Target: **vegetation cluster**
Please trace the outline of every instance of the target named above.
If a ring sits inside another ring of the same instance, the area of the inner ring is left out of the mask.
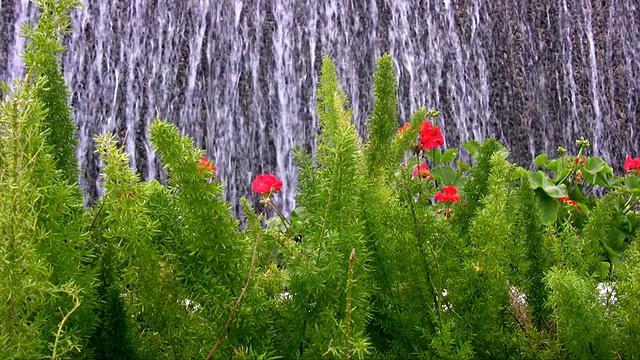
[[[195,358],[278,359],[358,358],[377,359],[487,359],[526,358],[535,359],[636,358],[640,352],[640,249],[636,243],[640,224],[640,158],[628,157],[620,177],[602,158],[589,155],[589,141],[580,138],[575,155],[560,147],[556,159],[542,153],[534,160],[539,170],[531,171],[509,162],[509,151],[494,139],[465,143],[471,163],[458,160],[459,149],[447,148],[438,111],[420,109],[409,119],[397,119],[397,84],[390,55],[380,56],[373,82],[374,106],[368,122],[368,139],[359,138],[331,59],[324,57],[316,109],[321,128],[315,155],[300,149],[293,154],[300,170],[295,209],[288,217],[276,206],[282,182],[273,174],[259,174],[251,187],[263,197],[256,210],[243,198],[244,226],[231,213],[213,162],[171,123],[156,118],[150,126],[151,142],[169,177],[166,185],[154,180],[145,182],[129,167],[129,157],[112,133],[95,137],[101,159],[104,196],[92,207],[84,207],[75,156],[75,128],[60,65],[61,39],[70,28],[69,12],[79,4],[74,0],[39,0],[40,16],[37,25],[24,25],[26,77],[3,85],[0,123],[0,358],[33,359],[191,359]]]

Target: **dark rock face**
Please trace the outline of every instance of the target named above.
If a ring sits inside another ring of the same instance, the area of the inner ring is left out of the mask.
[[[640,155],[638,103],[640,83],[640,11],[635,1],[551,0],[395,0],[325,0],[194,0],[174,1],[89,1],[73,15],[75,31],[64,40],[68,48],[63,60],[66,81],[70,87],[81,142],[77,154],[84,172],[81,181],[90,197],[99,196],[98,159],[93,153],[92,136],[103,131],[117,132],[131,155],[131,163],[146,179],[165,177],[147,141],[148,125],[157,112],[194,138],[214,161],[234,207],[240,195],[250,195],[250,181],[261,172],[272,172],[284,180],[281,202],[287,211],[293,207],[297,173],[289,151],[297,145],[313,151],[317,125],[314,108],[318,71],[324,52],[332,56],[354,112],[354,122],[363,136],[372,105],[371,84],[377,56],[387,51],[393,55],[399,80],[400,123],[420,106],[442,110],[441,125],[449,147],[459,146],[463,141],[496,136],[512,150],[512,160],[526,166],[542,150],[553,156],[558,145],[575,151],[575,139],[584,136],[592,141],[591,154],[602,156],[620,169],[626,155]],[[0,80],[21,76],[19,54],[22,44],[16,24],[34,16],[32,5],[20,0],[0,0]]]

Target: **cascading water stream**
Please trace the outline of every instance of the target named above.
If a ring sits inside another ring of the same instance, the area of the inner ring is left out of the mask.
[[[640,16],[637,1],[549,0],[357,0],[157,0],[91,1],[73,14],[74,32],[65,39],[68,50],[63,56],[64,76],[71,91],[80,144],[76,153],[83,171],[80,181],[90,197],[99,196],[98,162],[92,136],[105,131],[116,132],[131,156],[131,163],[145,179],[165,177],[148,141],[148,124],[157,113],[177,124],[183,133],[190,135],[215,163],[226,190],[226,196],[238,210],[238,197],[252,195],[250,181],[261,172],[273,172],[286,183],[278,200],[286,211],[293,209],[297,173],[290,150],[297,145],[314,152],[317,123],[314,108],[318,73],[323,53],[328,53],[335,61],[343,89],[348,94],[359,134],[366,136],[365,124],[372,107],[371,84],[377,56],[390,51],[399,80],[399,121],[404,122],[420,105],[441,110],[440,123],[450,148],[468,140],[496,136],[511,149],[513,160],[527,167],[536,154],[545,151],[554,156],[557,145],[575,150],[574,140],[583,135],[592,141],[592,154],[601,156],[619,169],[627,154],[639,156]],[[20,23],[36,18],[34,7],[25,0],[0,0],[0,81],[22,76]]]

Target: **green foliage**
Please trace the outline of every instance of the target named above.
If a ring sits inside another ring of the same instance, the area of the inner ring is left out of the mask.
[[[243,198],[244,229],[223,199],[223,185],[201,161],[203,151],[168,122],[157,120],[150,126],[151,142],[168,175],[167,183],[141,181],[113,134],[103,134],[95,139],[101,160],[104,195],[93,208],[83,208],[72,151],[57,144],[72,144],[74,131],[69,120],[68,93],[60,75],[60,37],[69,27],[68,13],[75,1],[41,1],[42,17],[37,28],[25,31],[32,40],[24,56],[29,68],[26,79],[2,88],[0,115],[0,290],[0,358],[172,359],[203,358],[210,354],[219,359],[336,358],[370,358],[375,359],[634,358],[640,350],[638,306],[640,290],[640,253],[636,244],[640,222],[637,169],[617,178],[601,158],[580,156],[589,143],[581,138],[578,156],[553,159],[540,155],[535,162],[546,171],[529,172],[506,161],[509,151],[493,139],[465,143],[474,163],[455,162],[459,149],[441,149],[437,133],[422,133],[440,113],[420,108],[409,120],[410,126],[397,134],[397,84],[389,55],[380,58],[374,80],[375,102],[366,143],[358,137],[332,61],[324,57],[317,106],[321,129],[315,158],[299,149],[294,154],[300,171],[296,207],[287,220],[270,197],[262,199],[260,214]],[[602,198],[590,194],[594,184],[610,191]]]
[[[68,13],[82,4],[76,0],[41,0],[36,3],[40,10],[40,14],[37,26],[33,28],[23,27],[24,36],[30,40],[24,54],[24,59],[32,84],[40,82],[40,86],[35,86],[33,98],[42,104],[45,112],[42,118],[41,126],[47,130],[46,140],[57,169],[62,170],[63,178],[72,183],[77,182],[78,168],[75,152],[77,144],[76,131],[76,126],[71,117],[71,110],[68,104],[69,98],[69,92],[64,82],[59,54],[66,49],[62,44],[62,37],[70,31],[71,18]]]
[[[393,64],[391,56],[388,53],[379,58],[373,82],[374,102],[371,118],[368,124],[369,130],[369,141],[366,152],[366,156],[369,173],[369,176],[375,176],[377,171],[382,167],[391,167],[393,158],[392,144],[393,138],[397,131],[398,120],[397,119],[397,81],[393,73]]]
[[[0,114],[0,135],[3,145],[0,151],[0,162],[3,166],[0,175],[0,230],[2,262],[0,262],[0,291],[7,296],[0,304],[0,315],[3,319],[0,331],[0,347],[3,357],[17,356],[27,358],[37,357],[47,347],[49,326],[53,316],[49,313],[39,310],[47,305],[55,290],[54,285],[49,281],[50,265],[41,259],[38,252],[38,245],[44,238],[45,233],[37,222],[38,210],[37,205],[40,189],[32,180],[39,167],[50,160],[42,150],[45,146],[43,138],[38,130],[39,120],[43,111],[40,104],[30,99],[30,89],[16,83],[16,89],[10,93],[5,93],[5,99]]]
[[[559,335],[566,350],[572,358],[609,358],[613,355],[610,336],[613,332],[612,322],[607,319],[606,307],[602,305],[592,282],[571,270],[553,268],[546,276],[546,281],[550,291],[548,304],[553,310],[553,316],[556,322]]]
[[[305,209],[301,225],[297,230],[302,239],[302,256],[292,260],[290,291],[293,295],[293,308],[299,320],[295,328],[300,333],[293,338],[298,342],[291,348],[298,351],[298,356],[317,357],[326,353],[328,348],[342,353],[349,345],[358,344],[353,352],[365,354],[366,342],[362,341],[365,323],[369,311],[367,301],[369,284],[367,267],[368,251],[363,240],[362,221],[360,217],[360,195],[363,188],[364,162],[355,128],[350,121],[351,113],[344,109],[344,99],[337,87],[334,64],[325,56],[318,96],[318,107],[323,134],[318,139],[317,163],[299,151],[295,158],[300,167],[300,188],[297,198],[298,205]],[[352,248],[359,255],[355,267],[355,279],[351,287],[352,302],[354,310],[351,315],[351,344],[345,343],[340,320],[345,314],[348,261]]]
[[[614,315],[619,328],[612,337],[614,349],[621,353],[622,358],[632,358],[640,352],[640,317],[637,316],[638,306],[640,302],[640,252],[636,243],[628,250],[627,259],[614,269],[617,281],[605,283],[612,289],[606,298],[608,304],[612,304],[616,302]]]
[[[47,122],[61,114],[48,115],[61,110],[53,105],[59,100],[63,102],[68,115],[66,104],[66,89],[63,83],[52,84],[49,78],[60,76],[56,54],[60,49],[58,37],[68,29],[68,19],[64,13],[76,5],[74,1],[43,1],[39,5],[45,14],[34,28],[23,27],[23,31],[31,40],[25,55],[28,72],[24,81],[13,83],[12,87],[3,86],[3,101],[0,113],[0,138],[3,146],[0,152],[0,211],[3,215],[0,224],[0,242],[4,259],[0,271],[1,275],[0,290],[6,296],[0,309],[3,321],[0,333],[2,357],[10,358],[68,357],[81,351],[86,347],[97,320],[94,310],[97,305],[95,297],[94,272],[87,264],[92,255],[85,236],[84,211],[75,180],[67,181],[75,163],[73,142],[67,150],[61,150],[50,139],[59,135],[65,124],[51,124]],[[69,166],[59,163],[56,154],[70,154]],[[74,123],[67,117],[67,125]],[[61,94],[64,99],[55,97]]]
[[[504,329],[506,313],[505,309],[510,306],[508,273],[509,255],[508,247],[513,238],[513,224],[510,216],[513,212],[511,197],[512,190],[510,184],[510,166],[495,152],[489,162],[489,176],[487,180],[487,193],[478,204],[477,211],[470,229],[470,245],[468,257],[464,261],[465,274],[459,283],[452,288],[453,306],[464,313],[463,317],[472,331],[472,341],[476,357],[495,358],[499,356],[498,349],[508,349],[510,345]]]
[[[526,171],[521,171],[520,179],[521,183],[518,193],[518,221],[517,228],[524,243],[526,250],[526,257],[529,263],[526,272],[525,279],[527,279],[526,292],[528,294],[527,301],[531,308],[531,316],[536,326],[541,329],[546,325],[548,312],[546,311],[545,304],[547,300],[547,292],[543,280],[545,274],[549,267],[546,255],[547,253],[541,218],[537,207],[535,195],[528,178]]]
[[[471,224],[471,221],[482,197],[486,195],[489,185],[488,181],[491,167],[490,161],[493,154],[499,150],[499,143],[494,139],[488,139],[483,143],[479,149],[477,161],[471,170],[470,175],[464,186],[466,202],[467,205],[459,218],[461,230],[461,234],[466,234]]]

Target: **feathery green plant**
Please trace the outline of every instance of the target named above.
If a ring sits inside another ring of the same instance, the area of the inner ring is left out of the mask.
[[[23,57],[27,69],[31,74],[30,79],[31,83],[41,82],[40,86],[35,87],[33,98],[42,103],[45,112],[42,118],[41,126],[47,130],[46,140],[54,160],[57,169],[62,170],[63,178],[72,183],[78,182],[78,166],[75,154],[77,145],[76,126],[71,116],[71,109],[69,105],[69,92],[64,82],[59,54],[65,51],[62,41],[63,36],[71,31],[71,23],[70,12],[82,4],[76,0],[41,0],[36,3],[40,11],[37,27],[22,26],[22,31],[25,37],[29,39]]]
[[[380,57],[374,79],[374,104],[366,142],[358,137],[332,61],[324,56],[316,109],[321,129],[315,158],[298,149],[294,156],[299,167],[298,206],[287,220],[282,213],[263,222],[246,200],[241,198],[247,226],[243,230],[223,197],[223,186],[202,151],[168,122],[157,120],[150,126],[151,141],[168,175],[168,183],[142,182],[113,135],[104,134],[96,139],[103,162],[104,195],[94,208],[83,208],[74,156],[75,132],[60,67],[61,37],[68,31],[73,0],[42,0],[39,25],[24,30],[30,40],[25,55],[27,77],[8,86],[0,83],[3,100],[0,109],[0,281],[0,358],[205,358],[348,358],[400,359],[411,358],[633,358],[639,350],[637,310],[639,288],[637,234],[640,159],[628,159],[626,178],[615,177],[601,158],[536,158],[536,164],[561,175],[553,185],[543,172],[532,173],[506,162],[506,150],[495,139],[465,144],[476,162],[452,168],[458,149],[442,152],[443,136],[427,119],[439,114],[420,108],[397,134],[397,84],[390,55]],[[583,195],[583,182],[614,190],[602,198]],[[273,189],[264,196],[261,205],[274,208]],[[581,150],[589,145],[581,138]]]
[[[368,123],[369,133],[369,141],[365,153],[368,169],[368,173],[370,177],[376,177],[378,171],[383,167],[392,169],[395,164],[392,163],[394,153],[392,149],[393,138],[397,131],[398,122],[397,115],[397,81],[393,73],[393,63],[390,54],[385,54],[378,59],[377,68],[374,74],[373,88],[374,102],[371,118]]]
[[[518,191],[519,200],[517,203],[519,213],[517,228],[523,238],[526,251],[526,257],[528,264],[524,277],[526,281],[527,304],[531,307],[531,315],[534,322],[538,329],[542,329],[546,326],[548,313],[545,304],[547,300],[547,293],[543,279],[549,267],[546,257],[547,250],[545,247],[545,242],[541,219],[538,209],[534,192],[530,185],[529,179],[526,171],[521,171],[520,178],[521,184]]]
[[[548,304],[553,311],[553,316],[557,324],[559,335],[566,350],[572,358],[595,358],[600,359],[613,357],[612,343],[610,337],[614,330],[611,321],[607,320],[606,309],[601,303],[593,282],[581,276],[576,271],[554,267],[547,274],[545,279],[550,292]]]
[[[352,314],[352,328],[354,352],[364,354],[363,330],[368,312],[367,302],[368,292],[367,251],[362,238],[362,222],[359,218],[359,198],[363,182],[364,162],[355,128],[350,121],[351,113],[344,109],[344,97],[338,89],[335,67],[329,58],[324,57],[320,88],[318,92],[318,110],[322,133],[318,138],[317,165],[299,151],[295,159],[301,167],[297,203],[305,209],[305,217],[300,232],[304,251],[307,255],[294,261],[291,276],[291,292],[293,296],[294,311],[298,313],[300,337],[297,348],[299,356],[311,357],[325,355],[327,343],[330,350],[344,348],[339,322],[345,308],[345,286],[347,278],[347,260],[353,248],[360,255],[355,270],[357,276],[352,292],[352,299],[355,310]]]

